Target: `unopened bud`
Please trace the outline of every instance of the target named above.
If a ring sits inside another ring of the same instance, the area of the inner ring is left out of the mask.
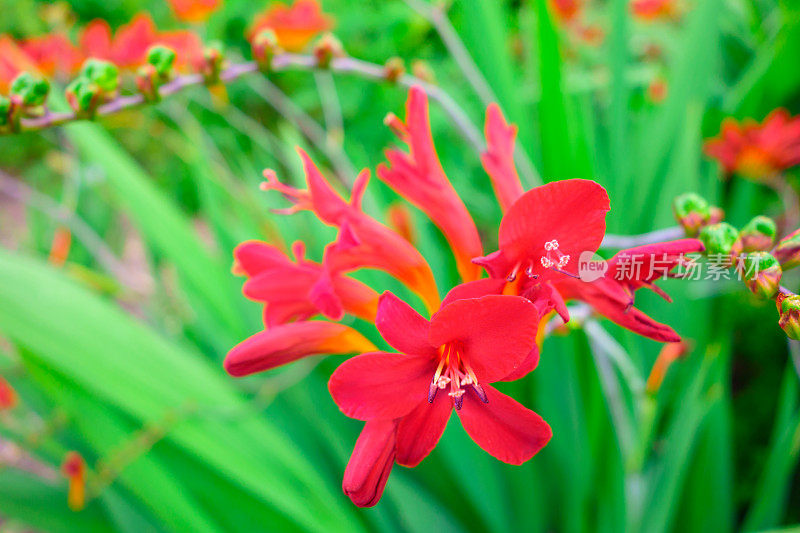
[[[385,62],[384,71],[384,76],[386,80],[392,83],[396,83],[405,73],[405,66],[401,57],[392,57]]]
[[[70,107],[78,114],[84,116],[93,114],[101,100],[101,90],[96,83],[95,83],[82,76],[72,81],[67,87],[65,94]]]
[[[161,45],[155,45],[150,48],[147,53],[147,63],[152,66],[160,79],[164,81],[170,78],[172,74],[172,70],[176,59],[176,54],[171,48]]]
[[[781,239],[778,244],[772,252],[781,264],[783,270],[787,270],[796,267],[800,264],[800,228]]]
[[[715,224],[723,221],[725,217],[724,210],[719,207],[715,206],[711,206],[709,209],[710,216],[707,224]]]
[[[20,105],[25,108],[35,108],[43,105],[47,98],[50,89],[50,85],[48,81],[34,76],[27,72],[23,72],[16,77],[13,81],[10,88],[10,97]]]
[[[706,252],[709,256],[716,255],[730,255],[738,238],[738,232],[734,227],[727,223],[722,222],[715,224],[706,226],[700,231],[699,238],[705,247]]]
[[[341,42],[333,34],[327,33],[314,45],[313,53],[317,62],[317,66],[321,68],[328,68],[334,58],[345,57],[345,52]]]
[[[800,296],[793,294],[780,298],[777,302],[780,315],[779,325],[790,339],[796,340],[800,340]]]
[[[110,62],[97,59],[89,59],[84,64],[81,71],[81,75],[94,84],[104,93],[103,96],[107,99],[113,98],[119,86],[119,70],[117,66]]]
[[[696,236],[702,227],[709,223],[711,214],[709,204],[705,199],[694,193],[686,193],[675,198],[673,202],[673,210],[676,219],[689,236]]]
[[[135,81],[139,91],[148,102],[158,102],[160,99],[159,87],[160,83],[160,77],[156,69],[156,67],[150,64],[147,64],[140,67],[137,71]]]
[[[200,70],[205,80],[206,85],[214,85],[220,82],[220,74],[224,66],[225,58],[221,46],[217,45],[212,45],[205,48],[203,55],[203,61]]]
[[[253,57],[263,72],[267,72],[271,70],[274,56],[283,52],[280,46],[276,35],[274,31],[270,29],[264,29],[257,34],[252,40],[251,44]]]
[[[425,82],[433,84],[436,81],[434,72],[428,63],[422,60],[415,60],[411,66],[411,71],[414,76]]]
[[[779,289],[782,272],[781,266],[775,257],[766,252],[753,252],[742,257],[741,266],[743,280],[754,295],[766,298],[771,298],[775,296]]]
[[[776,235],[777,230],[775,222],[768,217],[759,215],[753,218],[739,233],[739,240],[736,245],[737,252],[752,252],[769,250],[772,246]]]

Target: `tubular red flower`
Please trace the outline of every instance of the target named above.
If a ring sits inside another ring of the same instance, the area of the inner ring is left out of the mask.
[[[16,392],[6,380],[0,375],[0,411],[12,409],[16,406],[18,401]]]
[[[440,302],[434,278],[429,266],[420,253],[403,237],[361,211],[360,203],[369,179],[369,172],[365,170],[358,177],[353,188],[351,201],[348,203],[337,194],[305,152],[298,149],[303,161],[309,190],[300,190],[281,184],[270,171],[265,173],[268,181],[263,188],[278,190],[295,205],[284,212],[290,213],[306,209],[311,210],[325,223],[339,228],[337,240],[326,247],[323,264],[332,275],[363,268],[373,268],[385,271],[403,283],[420,296],[429,311],[438,308]]]
[[[78,511],[84,508],[86,500],[86,464],[83,458],[78,452],[71,451],[66,454],[61,466],[62,474],[68,479],[68,505],[74,511]]]
[[[227,372],[234,377],[240,377],[271,369],[311,355],[360,353],[376,349],[373,344],[355,330],[342,324],[320,321],[303,321],[279,325],[260,332],[239,343],[226,356],[224,366]]]
[[[28,38],[20,43],[20,48],[32,61],[42,75],[50,77],[57,74],[66,75],[76,72],[79,68],[84,58],[80,51],[70,41],[64,34],[49,34],[43,36]]]
[[[301,51],[316,35],[333,27],[333,19],[323,13],[319,4],[316,0],[297,0],[290,6],[279,4],[273,4],[265,11],[257,16],[248,33],[248,39],[252,40],[261,31],[267,29],[274,31],[280,46],[287,51],[296,52]]]
[[[355,445],[343,477],[343,491],[358,507],[371,507],[379,502],[395,460],[396,452],[396,422],[392,420],[373,420],[366,423]]]
[[[547,443],[551,436],[550,427],[537,415],[488,385],[514,371],[534,349],[539,313],[529,300],[514,296],[491,295],[470,299],[454,299],[427,321],[390,293],[383,293],[379,306],[378,326],[384,338],[405,353],[366,353],[346,361],[334,372],[328,384],[334,400],[347,416],[365,420],[394,420],[397,424],[396,450],[398,463],[408,466],[415,466],[434,448],[443,432],[451,412],[455,408],[466,431],[486,451],[502,461],[519,464],[529,459]],[[372,469],[382,471],[378,462]]]
[[[397,117],[389,116],[392,128],[409,148],[409,154],[392,148],[385,152],[389,164],[380,164],[377,169],[378,177],[424,212],[444,234],[454,253],[459,272],[464,282],[480,278],[480,268],[470,262],[472,258],[482,255],[482,245],[472,218],[441,167],[433,142],[429,121],[427,96],[421,87],[414,86],[410,89],[406,107],[406,124],[402,123]]]
[[[488,106],[486,114],[485,135],[487,142],[487,150],[480,156],[484,168],[489,175],[501,208],[504,213],[523,195],[523,189],[514,164],[514,152],[517,127],[506,122],[498,105],[493,103]]]
[[[529,190],[516,201],[503,217],[499,231],[499,251],[472,261],[484,266],[492,278],[505,278],[511,283],[524,273],[529,279],[541,282],[551,278],[554,272],[577,276],[577,258],[581,252],[597,250],[605,233],[605,217],[610,208],[608,195],[603,187],[591,180],[571,179],[551,183]]]
[[[723,121],[720,133],[717,137],[707,140],[704,146],[705,153],[719,162],[726,173],[736,173],[748,178],[760,181],[764,181],[772,179],[781,172],[800,163],[800,118],[790,116],[786,109],[776,109],[760,124],[748,119],[740,123],[730,118]]]
[[[0,35],[0,92],[7,93],[13,80],[23,71],[38,72],[38,69],[33,59],[27,55],[11,37],[7,35]]]
[[[375,291],[358,281],[339,274],[330,274],[324,266],[304,258],[304,247],[302,242],[295,243],[293,249],[296,258],[294,262],[273,245],[257,241],[245,241],[234,250],[235,263],[234,270],[240,270],[249,277],[243,288],[244,295],[251,300],[265,303],[265,325],[272,326],[295,320],[305,320],[320,313],[334,320],[340,320],[345,312],[369,321],[374,321],[377,309],[378,295]]]
[[[187,22],[197,23],[206,21],[211,14],[218,9],[221,3],[220,0],[169,0],[170,6],[176,18],[182,21]]]
[[[661,19],[670,19],[675,18],[680,14],[678,6],[675,0],[633,0],[630,5],[631,11],[635,17],[641,20],[649,22]]]
[[[670,297],[654,284],[655,280],[666,276],[679,264],[685,254],[700,252],[705,248],[698,239],[683,239],[633,248],[621,251],[608,261],[608,270],[604,277],[590,282],[585,282],[579,279],[567,278],[555,282],[554,286],[565,299],[577,299],[588,303],[595,311],[623,327],[642,335],[661,342],[679,342],[681,337],[669,326],[657,322],[639,310],[633,307],[635,291],[641,288],[650,288],[670,302]]]

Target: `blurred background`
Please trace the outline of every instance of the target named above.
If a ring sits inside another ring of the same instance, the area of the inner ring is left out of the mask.
[[[439,447],[417,469],[396,467],[379,506],[357,509],[341,491],[341,477],[361,423],[343,417],[328,395],[326,382],[341,357],[311,358],[262,375],[236,380],[226,375],[221,363],[229,348],[262,328],[260,306],[241,296],[242,280],[231,273],[232,249],[244,239],[263,239],[283,246],[302,238],[315,261],[336,233],[306,213],[284,218],[269,211],[286,203],[258,189],[265,167],[293,184],[303,184],[296,144],[309,151],[330,174],[352,179],[357,169],[376,166],[395,139],[382,120],[389,111],[403,117],[406,89],[389,82],[327,72],[296,71],[248,75],[220,88],[190,87],[153,105],[44,131],[0,136],[0,376],[17,400],[0,409],[0,531],[672,531],[779,530],[800,522],[800,378],[772,301],[758,301],[737,282],[668,280],[662,285],[676,302],[668,306],[654,294],[637,295],[637,306],[681,333],[690,349],[671,365],[659,387],[644,386],[663,346],[603,321],[601,345],[580,328],[546,338],[539,368],[526,379],[500,387],[549,421],[555,437],[539,455],[521,467],[502,464],[480,450],[456,424],[450,424]],[[740,228],[755,215],[781,215],[797,169],[784,173],[783,188],[724,172],[703,153],[703,141],[718,134],[723,118],[763,120],[774,109],[800,112],[800,6],[788,0],[681,0],[658,2],[619,0],[454,0],[442,8],[421,0],[321,1],[348,55],[380,65],[396,55],[411,72],[443,88],[480,132],[487,102],[498,101],[510,121],[519,125],[520,173],[526,188],[560,178],[592,178],[610,191],[609,232],[630,236],[676,225],[670,206],[676,194],[695,191],[725,210],[728,221]],[[0,62],[10,59],[14,42],[60,33],[75,43],[90,20],[102,18],[116,29],[147,11],[160,31],[187,29],[222,47],[232,64],[251,58],[246,32],[270,1],[225,0],[202,22],[181,21],[166,0],[0,0]],[[432,132],[444,169],[473,215],[489,250],[494,246],[501,214],[476,150],[440,106],[431,103]],[[455,265],[438,230],[412,207],[414,237],[444,291],[458,281]],[[379,221],[401,200],[383,183],[372,180],[364,205]],[[63,90],[70,75],[55,71],[50,105],[64,109]],[[359,276],[378,289],[397,288],[387,276],[371,273]],[[377,340],[373,326],[354,320],[352,325]],[[782,284],[797,291],[797,277],[787,273]],[[86,463],[77,481],[69,460]]]

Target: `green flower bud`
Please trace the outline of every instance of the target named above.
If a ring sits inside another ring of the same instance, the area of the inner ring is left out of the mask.
[[[271,66],[274,56],[283,52],[280,46],[276,35],[274,31],[270,29],[265,29],[258,33],[253,39],[251,44],[253,56],[262,71],[267,72],[271,70]]]
[[[85,77],[81,76],[72,81],[66,88],[66,97],[69,104],[76,113],[81,114],[90,114],[95,111],[100,102],[102,91],[98,85]]]
[[[327,33],[314,45],[313,54],[317,61],[317,66],[321,68],[329,68],[331,61],[335,58],[344,57],[345,55],[344,49],[341,42],[332,34]]]
[[[156,70],[156,67],[149,63],[140,67],[137,71],[135,80],[137,87],[140,92],[148,102],[155,102],[160,101],[161,97],[159,92],[160,78]]]
[[[778,308],[780,315],[779,324],[789,338],[795,340],[800,340],[800,296],[793,294],[779,299]]]
[[[204,51],[203,63],[201,66],[200,70],[204,77],[206,85],[214,85],[220,81],[220,76],[225,60],[221,45],[215,44],[207,47]]]
[[[772,247],[777,231],[776,223],[768,217],[762,216],[756,216],[740,231],[739,238],[737,245],[737,251],[751,252],[760,251],[766,251]]]
[[[0,128],[5,128],[9,126],[11,122],[12,103],[9,99],[3,96],[0,96]]]
[[[119,71],[117,66],[107,61],[95,59],[88,59],[84,64],[81,71],[81,75],[90,81],[97,85],[97,87],[108,95],[115,92],[119,85]]]
[[[16,99],[22,106],[27,108],[40,106],[44,104],[47,98],[50,89],[50,85],[48,81],[44,79],[38,78],[27,72],[23,72],[16,77],[11,84],[10,93],[12,99]]]
[[[754,252],[742,256],[739,268],[744,281],[753,294],[765,298],[771,298],[775,296],[779,289],[782,272],[781,266],[776,258],[767,252]]]
[[[709,204],[705,199],[694,193],[685,193],[675,198],[673,202],[673,210],[676,219],[684,229],[689,236],[693,236],[697,235],[698,231],[709,222],[711,214]]]
[[[390,57],[384,65],[384,76],[386,80],[392,83],[396,83],[405,73],[405,66],[401,57]]]
[[[150,48],[147,53],[147,63],[153,66],[159,77],[166,80],[171,74],[176,58],[176,53],[171,49],[162,45],[155,45]]]
[[[698,238],[703,242],[707,255],[730,255],[738,238],[738,232],[734,227],[727,223],[719,223],[703,227]]]
[[[773,253],[780,263],[784,271],[800,265],[800,228],[780,240]]]

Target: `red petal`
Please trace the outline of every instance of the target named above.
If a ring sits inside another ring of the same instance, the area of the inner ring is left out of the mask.
[[[395,451],[395,432],[396,422],[391,420],[373,420],[367,422],[357,440],[343,477],[343,491],[358,507],[370,507],[376,505],[380,499],[394,463]]]
[[[380,164],[377,170],[378,177],[424,212],[444,234],[453,251],[461,277],[466,281],[477,279],[481,271],[470,260],[482,254],[482,246],[473,219],[442,169],[434,146],[429,123],[427,97],[423,89],[415,86],[410,89],[406,106],[407,114],[407,133],[401,140],[407,143],[409,148],[408,154],[398,150],[388,150],[386,154],[389,165]]]
[[[628,283],[638,288],[643,285],[639,282],[648,283],[663,277],[677,265],[682,257],[686,254],[703,252],[704,248],[702,242],[696,239],[682,239],[678,240],[636,247],[620,251],[608,261],[608,270],[605,277],[614,279],[621,282]]]
[[[435,363],[427,358],[379,352],[357,356],[346,361],[334,372],[329,381],[329,389],[335,402],[346,416],[362,420],[399,418],[407,414],[423,401],[427,401],[428,390],[435,371]]]
[[[430,357],[437,356],[436,348],[430,344],[428,333],[430,328],[430,322],[420,315],[412,308],[389,291],[382,294],[379,300],[378,311],[376,317],[376,325],[383,338],[394,348],[402,353]]]
[[[517,368],[504,378],[501,380],[508,382],[515,381],[524,377],[538,366],[540,358],[540,350],[538,345],[536,345]]]
[[[608,195],[603,187],[591,180],[572,179],[549,183],[527,191],[508,211],[502,219],[499,232],[499,246],[508,262],[513,265],[530,260],[534,272],[544,272],[540,259],[548,253],[543,249],[546,242],[556,240],[559,244],[558,251],[572,258],[563,269],[576,275],[579,255],[585,251],[597,251],[605,232],[605,217],[610,208]]]
[[[550,282],[536,283],[529,287],[522,290],[520,295],[532,301],[537,308],[542,317],[554,309],[566,324],[569,320],[569,313],[565,302],[561,294],[554,288]]]
[[[487,142],[487,151],[480,157],[484,168],[489,175],[503,213],[507,211],[524,192],[514,164],[514,149],[517,127],[506,122],[498,105],[493,103],[488,106],[486,114],[485,135]]]
[[[235,248],[233,253],[235,264],[234,270],[241,270],[246,276],[254,276],[262,271],[277,267],[283,267],[292,265],[291,260],[280,250],[276,247],[268,243],[254,240],[250,240],[240,244]]]
[[[107,60],[111,58],[111,52],[112,34],[110,26],[105,20],[99,19],[94,19],[88,23],[81,33],[79,39],[80,49],[89,57]]]
[[[531,302],[524,298],[516,296],[489,295],[481,298],[454,301],[431,318],[430,339],[433,345],[440,346],[453,341],[459,341],[463,347],[465,362],[471,366],[479,380],[491,382],[504,378],[520,365],[534,347],[539,319],[539,313]]]
[[[492,294],[502,294],[506,281],[503,279],[486,278],[460,284],[450,290],[443,301],[441,307],[448,305],[454,301],[465,299],[476,298]]]
[[[334,190],[305,151],[298,147],[297,150],[302,160],[313,207],[314,212],[326,223],[332,225],[341,225],[342,221],[342,217],[347,213],[348,206],[344,199]]]
[[[224,362],[225,369],[232,376],[239,377],[270,369],[310,355],[359,353],[374,350],[374,346],[357,331],[342,324],[320,321],[309,321],[284,324],[258,333],[241,342],[228,353]]]
[[[397,463],[409,467],[413,467],[417,465],[434,449],[445,429],[454,405],[450,398],[443,393],[437,395],[432,404],[427,401],[422,402],[411,412],[399,420],[397,431]]]
[[[464,402],[461,410],[457,411],[465,430],[476,443],[489,454],[506,463],[519,465],[530,459],[546,445],[552,436],[552,429],[539,415],[523,406],[511,398],[499,392],[491,386],[485,385],[484,390],[488,398],[488,403],[483,403],[472,392]]]

